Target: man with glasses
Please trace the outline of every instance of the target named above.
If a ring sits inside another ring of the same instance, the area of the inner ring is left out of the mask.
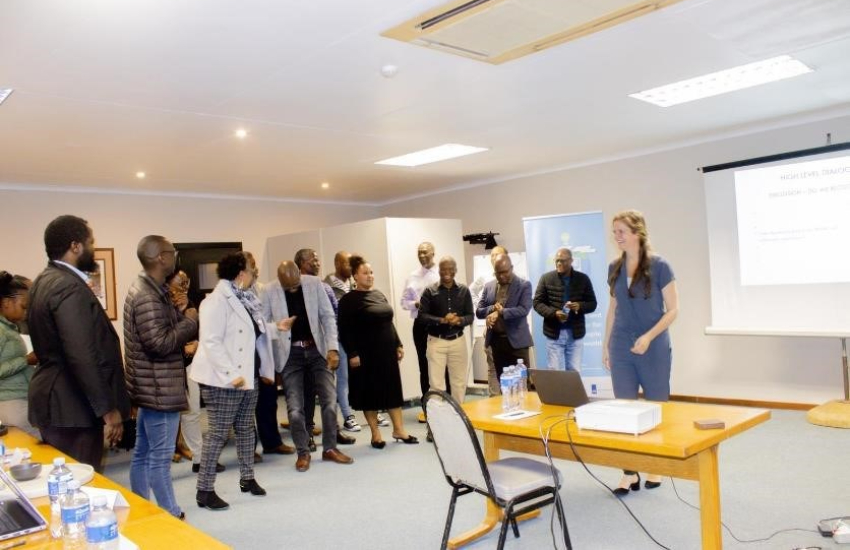
[[[198,311],[190,307],[181,312],[171,302],[166,281],[176,268],[177,252],[172,244],[162,236],[150,235],[141,239],[136,250],[143,270],[129,288],[124,307],[125,379],[132,403],[138,407],[136,440],[130,471],[131,490],[148,500],[152,491],[159,506],[180,519],[183,514],[175,498],[171,476],[170,465],[180,420],[180,412],[188,408],[183,351],[186,344],[198,338]]]
[[[548,272],[541,276],[533,299],[533,306],[536,312],[543,317],[543,332],[547,339],[548,367],[554,370],[581,370],[583,339],[586,332],[585,315],[596,310],[597,303],[592,283],[587,275],[572,268],[573,259],[571,251],[567,248],[559,248],[555,255],[555,270]]]
[[[513,267],[510,257],[506,255],[499,255],[494,258],[494,268],[495,280],[486,283],[480,300],[476,308],[476,317],[486,320],[487,331],[485,335],[485,345],[491,346],[497,376],[500,380],[504,368],[517,363],[518,358],[523,360],[527,366],[529,362],[529,349],[533,343],[527,319],[532,306],[531,283],[513,274]]]

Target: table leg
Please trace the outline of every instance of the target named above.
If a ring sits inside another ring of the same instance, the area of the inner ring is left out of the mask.
[[[722,538],[720,514],[720,502],[718,456],[718,446],[713,446],[698,454],[701,522],[702,542],[702,550],[718,550],[722,548]]]

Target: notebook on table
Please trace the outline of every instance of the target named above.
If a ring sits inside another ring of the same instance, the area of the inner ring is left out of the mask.
[[[0,490],[0,541],[40,531],[46,529],[48,524],[44,517],[40,514],[29,498],[25,496],[18,486],[1,467],[0,469],[0,487],[5,490]]]
[[[572,370],[568,371],[533,369],[531,375],[540,400],[544,404],[572,407],[578,407],[590,402],[585,389],[580,373]]]

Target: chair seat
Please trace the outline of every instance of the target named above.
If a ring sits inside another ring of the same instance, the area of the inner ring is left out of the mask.
[[[498,498],[508,501],[518,496],[543,487],[550,487],[555,485],[551,469],[548,463],[521,457],[511,457],[488,463],[488,467],[495,492]],[[558,477],[558,487],[562,483],[563,477],[560,471],[556,470]]]

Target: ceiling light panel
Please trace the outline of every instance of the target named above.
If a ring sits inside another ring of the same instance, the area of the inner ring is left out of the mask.
[[[1,104],[10,96],[13,91],[13,89],[9,88],[4,89],[0,87],[0,104]]]
[[[785,55],[685,80],[629,95],[629,97],[648,102],[661,107],[667,107],[781,80],[812,72],[812,69],[801,62],[787,55]]]
[[[382,165],[409,167],[414,167],[483,152],[488,150],[488,148],[470,146],[458,144],[445,144],[439,146],[375,162],[375,164]]]

